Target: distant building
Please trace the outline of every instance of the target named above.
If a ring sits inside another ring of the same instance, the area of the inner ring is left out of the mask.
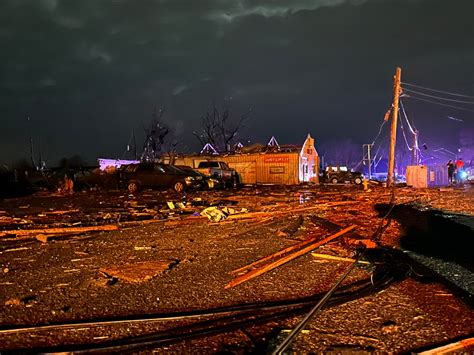
[[[270,184],[293,185],[308,182],[319,183],[319,157],[314,144],[314,140],[308,133],[308,135],[302,146],[288,145],[279,145],[273,136],[267,145],[258,144],[254,144],[250,146],[239,146],[238,152],[231,154],[205,154],[182,156],[174,157],[174,164],[179,165],[186,165],[196,169],[200,161],[215,160],[223,161],[238,172],[240,182],[244,184]],[[163,161],[169,164],[170,158],[164,155]]]
[[[102,158],[98,158],[98,162],[100,170],[103,171],[111,169],[116,169],[120,168],[121,165],[136,164],[140,162],[139,160],[132,160],[114,159]]]

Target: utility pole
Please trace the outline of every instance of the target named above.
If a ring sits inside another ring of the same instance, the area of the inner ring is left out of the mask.
[[[413,135],[412,154],[412,165],[418,165],[420,161],[419,153],[418,140],[418,130],[415,129],[415,133]]]
[[[401,68],[397,66],[396,73],[394,79],[393,97],[392,112],[392,117],[390,135],[389,157],[388,164],[388,168],[387,181],[386,183],[387,187],[391,187],[394,183],[393,174],[394,176],[395,156],[396,137],[397,129],[398,111],[399,107],[399,100],[401,89]]]
[[[34,159],[34,158],[33,139],[31,135],[30,118],[30,116],[27,117],[29,135],[30,151],[30,159],[33,169],[35,169],[36,171],[37,166]]]
[[[136,139],[134,132],[134,129],[132,129],[133,143],[133,150],[134,148],[133,153],[134,159],[137,160],[138,158],[137,154]]]
[[[371,168],[372,162],[371,153],[371,149],[373,145],[374,144],[364,144],[363,147],[363,152],[364,162],[367,161],[368,161],[368,173],[369,181],[371,178]],[[366,155],[365,151],[367,147],[367,159],[365,159]]]

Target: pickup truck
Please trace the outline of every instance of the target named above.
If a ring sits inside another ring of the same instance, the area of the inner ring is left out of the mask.
[[[236,186],[238,183],[238,175],[234,169],[228,167],[227,163],[220,161],[200,161],[198,166],[195,170],[208,176],[221,180],[225,185],[230,186]]]

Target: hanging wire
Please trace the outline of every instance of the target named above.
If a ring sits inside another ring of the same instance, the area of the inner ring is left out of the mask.
[[[374,161],[374,164],[375,170],[382,159],[385,153],[385,150],[383,150],[382,153],[379,158],[376,164]]]
[[[414,149],[412,148],[411,148],[406,137],[406,136],[403,124],[403,120],[400,120],[400,125],[403,135],[406,145],[409,151],[411,151]]]
[[[411,151],[415,150],[415,159],[417,160],[417,164],[418,164],[420,160],[420,156],[421,152],[419,147],[417,134],[416,129],[417,128],[413,129],[414,125],[415,124],[411,125],[405,110],[402,100],[400,98],[400,103],[402,110],[403,115],[406,121],[411,132],[415,137],[414,145],[410,151]],[[407,140],[405,136],[405,132],[403,130],[404,137],[407,144],[408,146],[408,144]]]
[[[459,103],[468,104],[474,104],[474,101],[468,101],[453,99],[443,97],[439,96],[433,95],[428,94],[413,90],[405,88],[403,90],[407,92],[409,92],[424,96],[437,99],[442,100]]]
[[[409,121],[402,101],[400,98],[399,102],[400,100],[400,105],[402,109],[402,112],[407,123],[410,130],[412,134],[416,134],[415,131]]]
[[[385,126],[386,121],[383,121],[379,129],[378,133],[374,139],[371,144],[373,145],[375,142],[379,137],[382,131],[384,124]]]
[[[382,131],[384,124],[385,126],[386,121],[383,121],[382,124],[381,124],[378,132],[371,144],[374,145],[377,140],[379,137]],[[361,165],[366,158],[367,155],[364,155],[362,159],[357,163],[353,169],[355,170],[356,169]]]
[[[407,97],[408,98],[422,101],[439,105],[456,109],[470,112],[474,112],[474,110],[472,110],[465,108],[457,106],[451,105],[446,104],[430,100],[426,99],[420,98],[406,94],[404,94],[403,97]]]
[[[379,143],[378,147],[375,154],[374,155],[372,160],[375,160],[377,156],[379,151],[380,151],[381,145],[381,143]]]
[[[448,119],[460,122],[464,122],[464,120],[456,118],[451,116],[447,116]]]
[[[417,85],[409,83],[403,82],[400,84],[427,90],[430,91],[447,94],[448,95],[463,97],[470,98],[474,99],[474,96],[467,95],[463,94],[461,94],[445,91],[434,89]]]

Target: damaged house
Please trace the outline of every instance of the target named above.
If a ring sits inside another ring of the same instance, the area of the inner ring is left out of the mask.
[[[175,165],[186,165],[196,169],[201,161],[223,161],[230,167],[236,170],[238,174],[240,183],[247,184],[269,184],[292,185],[309,182],[319,183],[318,175],[319,173],[319,157],[314,144],[314,140],[308,133],[308,135],[302,146],[288,145],[279,145],[274,137],[271,138],[267,145],[257,144],[246,146],[239,144],[235,146],[235,153],[231,154],[219,154],[211,145],[207,144],[203,149],[200,154],[194,155],[172,157]],[[163,161],[168,164],[171,160],[169,156],[164,156]]]

